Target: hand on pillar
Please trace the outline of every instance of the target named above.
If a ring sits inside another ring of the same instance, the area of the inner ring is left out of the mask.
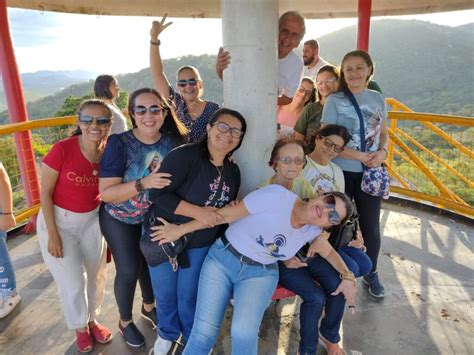
[[[165,24],[165,21],[167,17],[167,14],[165,14],[161,20],[162,21],[153,21],[151,31],[150,29],[150,34],[151,40],[155,41],[157,40],[160,33],[165,29],[173,23],[171,22],[169,22]]]
[[[216,61],[216,73],[218,77],[222,80],[223,80],[223,71],[227,68],[230,63],[231,59],[230,53],[228,51],[224,51],[223,47],[220,47],[219,50]]]

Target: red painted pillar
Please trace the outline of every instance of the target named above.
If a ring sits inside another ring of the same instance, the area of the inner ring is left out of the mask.
[[[2,76],[7,105],[12,123],[28,121],[27,111],[17,64],[14,55],[13,46],[8,23],[7,7],[6,0],[0,0],[0,68]],[[14,134],[22,182],[25,192],[25,196],[28,207],[32,206],[39,203],[40,199],[39,181],[30,132],[28,131]],[[32,225],[30,224],[28,229],[31,229]]]
[[[371,13],[371,6],[372,0],[358,0],[358,22],[357,45],[357,49],[364,50],[368,52],[369,50],[370,23]]]

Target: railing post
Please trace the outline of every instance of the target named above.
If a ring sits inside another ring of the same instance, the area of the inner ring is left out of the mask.
[[[7,105],[12,123],[29,121],[18,68],[14,55],[12,40],[10,35],[6,0],[0,0],[0,68],[2,76]],[[19,132],[14,135],[18,155],[18,159],[22,181],[24,188],[26,201],[29,208],[39,203],[40,199],[39,181],[36,166],[33,147],[31,141],[31,132]],[[32,217],[31,222],[27,227],[27,231],[31,231],[34,227],[35,219]]]
[[[371,11],[371,6],[372,0],[358,0],[358,21],[357,44],[357,49],[364,50],[368,52],[369,50],[370,25]]]

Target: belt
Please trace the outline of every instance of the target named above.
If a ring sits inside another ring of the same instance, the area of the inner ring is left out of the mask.
[[[267,267],[271,265],[266,265],[256,261],[246,256],[241,254],[240,252],[236,250],[228,240],[224,234],[222,237],[221,235],[221,239],[227,249],[238,258],[241,263],[244,263],[250,265],[260,266]]]

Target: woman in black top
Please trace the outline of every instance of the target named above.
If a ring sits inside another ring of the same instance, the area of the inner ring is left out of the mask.
[[[177,271],[173,271],[173,266],[167,262],[154,267],[149,266],[155,297],[157,301],[158,334],[154,349],[155,355],[166,354],[175,340],[182,334],[186,341],[189,337],[194,319],[198,282],[201,267],[210,247],[221,233],[222,229],[216,225],[220,222],[212,211],[217,208],[221,208],[236,199],[240,183],[240,172],[238,166],[228,158],[240,147],[246,130],[246,121],[239,112],[224,108],[214,112],[207,125],[207,136],[200,142],[179,147],[170,152],[163,161],[159,171],[171,174],[171,184],[163,189],[154,189],[149,196],[153,204],[146,218],[160,217],[170,222],[182,223],[195,219],[207,225],[207,229],[197,231],[190,235],[188,244],[184,254],[186,265],[181,264]],[[143,238],[150,238],[146,229]]]

